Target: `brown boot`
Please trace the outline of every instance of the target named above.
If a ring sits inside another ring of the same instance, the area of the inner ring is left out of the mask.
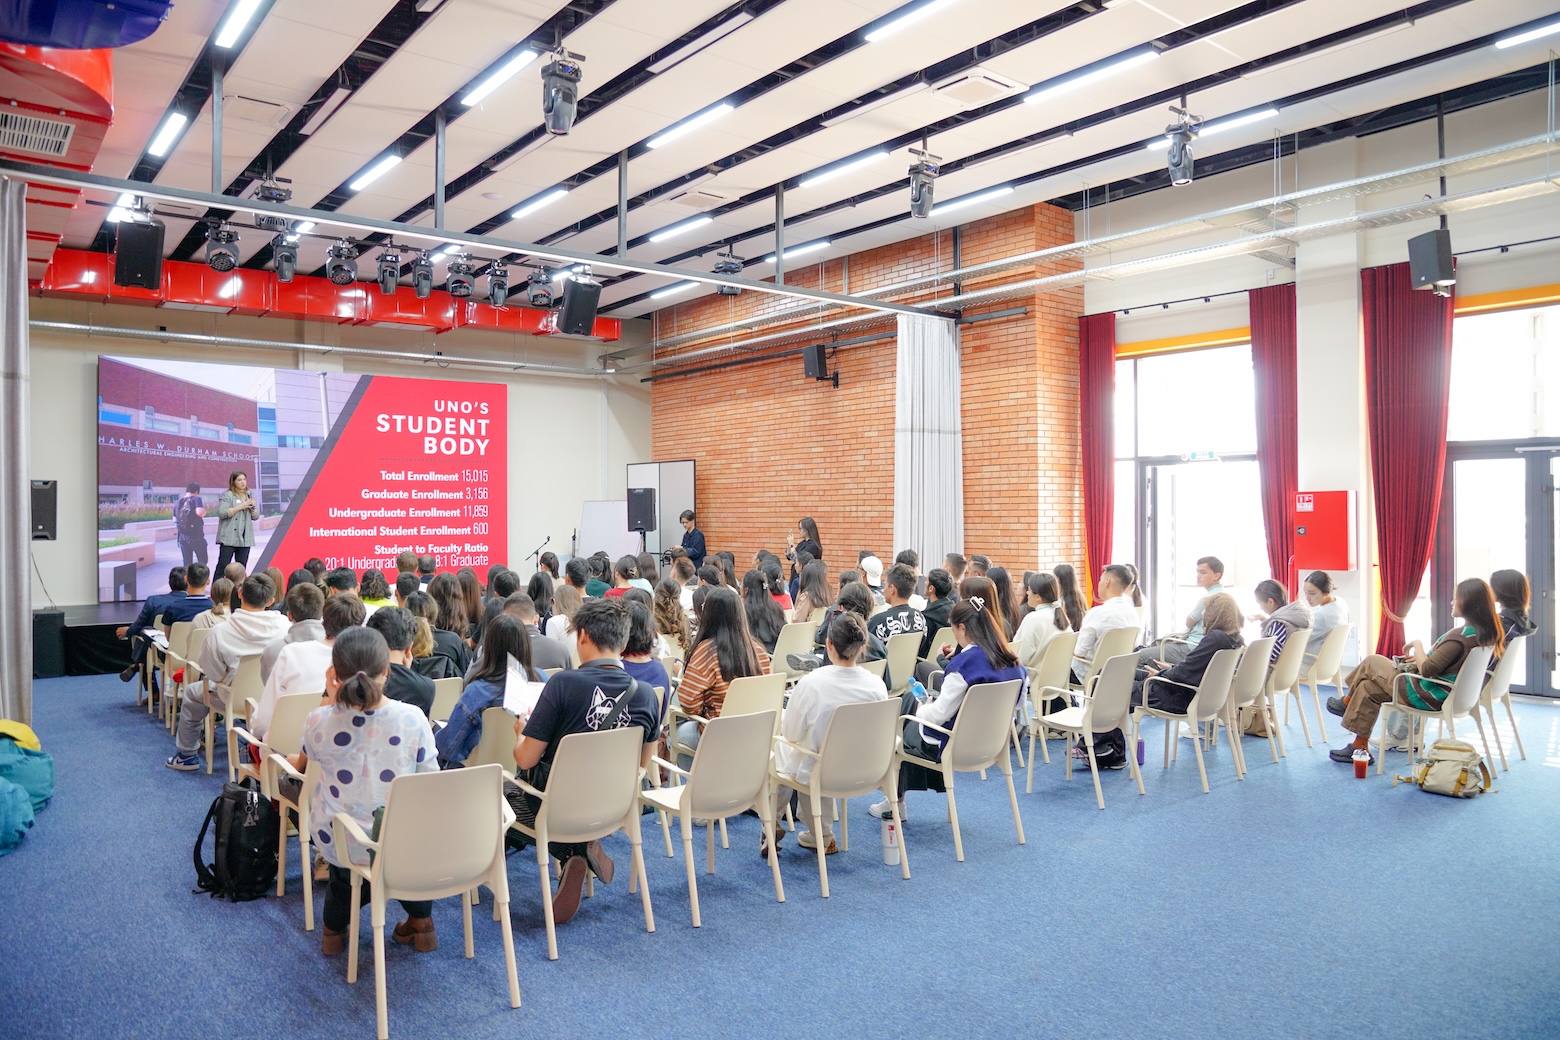
[[[334,931],[326,927],[322,927],[322,953],[326,956],[334,956],[339,955],[345,950],[345,931]]]
[[[589,870],[585,856],[571,856],[563,865],[557,890],[553,898],[553,914],[555,924],[564,924],[573,918],[579,909],[584,883]]]
[[[438,945],[432,917],[414,918],[409,917],[395,926],[392,935],[396,942],[405,944],[410,943],[417,952],[424,953],[436,950]]]

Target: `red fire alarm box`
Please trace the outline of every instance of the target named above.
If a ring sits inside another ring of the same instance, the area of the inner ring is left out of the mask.
[[[1297,570],[1351,571],[1355,569],[1355,529],[1354,492],[1350,491],[1297,492],[1295,500],[1295,566]]]

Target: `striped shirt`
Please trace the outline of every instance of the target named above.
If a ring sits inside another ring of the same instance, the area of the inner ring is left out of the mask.
[[[719,717],[730,681],[722,677],[718,657],[713,640],[707,639],[695,648],[687,664],[678,688],[678,700],[682,711],[708,719]],[[770,666],[770,657],[761,644],[754,642],[754,650],[759,666],[759,674],[768,674]]]

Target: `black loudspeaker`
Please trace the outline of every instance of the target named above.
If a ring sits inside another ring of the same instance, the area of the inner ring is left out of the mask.
[[[57,482],[52,480],[32,480],[31,485],[31,540],[57,540]]]
[[[1412,286],[1415,290],[1454,284],[1456,279],[1449,230],[1438,229],[1407,240]]]
[[[825,353],[827,347],[823,344],[813,344],[803,348],[805,371],[806,377],[819,380],[828,379],[827,364]]]
[[[628,530],[649,532],[657,530],[656,507],[656,491],[652,488],[630,488],[628,492]]]
[[[65,627],[63,610],[39,610],[33,612],[33,678],[49,678],[63,676],[65,672],[65,658],[64,643]]]
[[[566,334],[587,336],[592,334],[602,285],[590,279],[569,279],[564,285],[558,323],[559,330]]]
[[[116,286],[159,289],[161,280],[165,224],[154,219],[149,222],[122,220],[117,223],[116,247],[114,257],[114,279]]]

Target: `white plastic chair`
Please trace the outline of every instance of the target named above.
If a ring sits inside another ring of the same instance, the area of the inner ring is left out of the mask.
[[[1040,743],[1040,751],[1046,765],[1050,762],[1045,740],[1044,728],[1039,722],[1046,701],[1058,698],[1065,698],[1071,707],[1071,668],[1077,633],[1070,630],[1056,632],[1047,645],[1040,662],[1029,674],[1029,705],[1032,716],[1028,723],[1029,745],[1028,751],[1029,761],[1026,793],[1032,793],[1033,762],[1037,737]]]
[[[1525,760],[1526,756],[1510,700],[1510,687],[1516,666],[1525,651],[1526,636],[1517,636],[1508,641],[1504,652],[1481,690],[1480,703],[1488,716],[1501,760],[1501,770],[1510,770],[1493,709],[1494,703],[1500,702],[1504,704],[1521,759]]]
[[[772,673],[768,675],[740,677],[731,681],[722,704],[720,717],[775,711],[774,732],[778,734],[780,713],[783,709],[788,677],[780,673]],[[668,754],[675,760],[679,756],[693,757],[695,748],[678,740],[676,732],[681,722],[691,720],[702,727],[710,720],[683,712],[674,701],[665,713],[668,728],[667,737]],[[729,848],[729,839],[724,818],[719,818],[722,849]],[[715,819],[704,814],[695,814],[702,818]]]
[[[881,681],[884,681],[886,669],[888,663],[886,658],[870,661],[862,661],[858,664],[862,669],[875,677]]]
[[[1310,668],[1301,667],[1300,673],[1289,688],[1309,748],[1312,743],[1305,717],[1300,692],[1301,685],[1310,684],[1317,719],[1320,739],[1327,742],[1323,708],[1319,695],[1319,683],[1330,682],[1336,688],[1340,697],[1345,695],[1341,665],[1347,641],[1352,630],[1351,625],[1338,625],[1327,633]],[[1289,704],[1286,700],[1284,725],[1288,724]],[[1301,632],[1295,632],[1291,638],[1299,638]]]
[[[1031,742],[1035,728],[1043,727],[1080,737],[1085,743],[1099,809],[1105,808],[1094,746],[1094,735],[1116,729],[1131,730],[1131,696],[1136,667],[1136,655],[1129,653],[1108,659],[1098,674],[1091,693],[1081,695],[1084,703],[1040,716],[1031,730]],[[1141,795],[1146,793],[1137,761],[1134,742],[1127,747],[1128,766]],[[1032,793],[1034,756],[1031,745],[1026,793]],[[1070,783],[1072,771],[1072,756],[1069,750],[1066,754],[1066,778]],[[1047,692],[1053,695],[1065,692],[1057,687],[1050,687]],[[1037,706],[1046,697],[1036,699]]]
[[[196,629],[192,628],[186,638],[182,659],[183,677],[181,682],[172,685],[171,678],[166,680],[162,705],[163,722],[170,733],[175,731],[184,692],[197,683],[202,682],[202,674],[197,663],[202,648],[210,633],[211,629]]]
[[[1393,700],[1382,704],[1380,713],[1381,733],[1377,769],[1378,775],[1382,774],[1389,741],[1386,727],[1389,714],[1394,711],[1406,714],[1410,720],[1409,761],[1413,762],[1422,743],[1422,725],[1432,719],[1445,723],[1454,739],[1456,719],[1471,716],[1478,728],[1486,762],[1492,761],[1483,727],[1478,712],[1485,683],[1486,669],[1493,651],[1493,647],[1479,646],[1469,650],[1452,682],[1429,676],[1417,676],[1421,682],[1447,690],[1441,708],[1433,711],[1413,707],[1406,699],[1410,674],[1401,672],[1394,676]]]
[[[1103,664],[1113,657],[1129,653],[1134,650],[1139,632],[1137,628],[1119,628],[1105,631],[1098,639],[1092,659],[1082,681],[1072,683],[1072,687],[1076,690],[1088,691]]]
[[[242,656],[231,685],[211,684],[217,691],[221,691],[221,699],[214,704],[214,698],[208,689],[207,702],[209,710],[204,721],[204,730],[206,757],[206,773],[213,773],[215,717],[219,711],[224,717],[227,729],[228,781],[236,783],[237,737],[233,726],[246,723],[248,715],[248,701],[259,699],[263,691],[260,675],[260,654],[251,654]]]
[[[1302,666],[1307,643],[1296,632],[1288,639],[1269,671],[1264,695],[1270,720],[1269,733],[1276,740],[1278,757],[1288,757],[1282,729],[1276,725],[1277,715],[1276,707],[1279,700],[1289,695],[1296,686]]]
[[[639,800],[657,809],[669,854],[671,849],[667,816],[674,813],[678,817],[686,868],[693,927],[702,926],[692,843],[694,817],[723,820],[754,808],[761,818],[765,834],[773,837],[774,823],[768,756],[779,714],[778,710],[736,715],[723,715],[706,723],[690,769],[684,771],[671,762],[657,758],[655,762],[686,782],[673,786],[640,791]],[[775,841],[770,841],[768,854],[778,902],[785,902]],[[715,866],[714,828],[706,827],[706,871],[713,875]]]
[[[898,699],[888,698],[883,700],[843,704],[834,711],[818,751],[775,737],[776,746],[785,746],[798,755],[814,760],[807,782],[800,781],[796,775],[774,771],[771,778],[774,783],[808,795],[812,812],[812,833],[818,838],[817,853],[822,897],[830,897],[822,816],[823,799],[842,799],[840,851],[848,851],[848,799],[880,791],[889,802],[893,824],[901,838],[901,877],[910,878],[907,848],[903,841],[903,824],[897,809],[897,785]]]
[[[943,646],[957,643],[952,627],[944,626],[935,633],[923,660],[935,661]]]
[[[514,816],[502,793],[503,771],[495,765],[438,772],[403,774],[391,781],[377,839],[373,841],[348,814],[338,812],[331,823],[337,849],[347,849],[348,835],[374,852],[372,864],[351,864],[351,917],[348,935],[348,984],[357,982],[360,882],[368,880],[374,943],[377,1031],[378,1040],[388,1039],[384,953],[385,908],[389,899],[428,900],[461,895],[466,958],[474,957],[471,904],[472,889],[485,883],[495,895],[495,917],[501,925],[511,1008],[522,1006],[509,915],[504,833]]]
[[[770,663],[771,674],[781,674],[796,677],[806,673],[791,670],[787,663],[787,656],[794,654],[808,655],[815,651],[814,638],[817,626],[809,622],[785,624],[778,636]]]
[[[152,692],[154,672],[158,666],[159,651],[155,642],[148,640],[147,646],[138,675],[136,689],[138,706],[142,703],[143,695],[147,705],[147,713],[152,714],[154,697]],[[156,614],[150,627],[166,631],[161,614]],[[166,700],[168,693],[166,680],[163,684],[162,698]],[[131,639],[145,637],[135,632],[127,633]]]
[[[507,771],[515,767],[514,753],[517,742],[515,731],[516,716],[500,705],[484,709],[482,713],[482,730],[477,745],[469,754],[465,762],[468,767],[495,763]]]
[[[521,778],[516,781],[524,791],[541,802],[533,828],[517,821],[511,826],[535,840],[550,960],[558,957],[549,872],[549,842],[586,843],[623,830],[632,846],[632,874],[641,894],[647,932],[655,932],[652,908],[643,859],[638,798],[643,731],[636,725],[601,731],[565,735],[559,742],[549,774],[547,791],[538,790]]]
[[[303,693],[279,697],[274,707],[271,724],[266,741],[260,742],[246,731],[240,731],[246,740],[259,745],[262,757],[258,775],[265,795],[279,802],[277,896],[284,897],[287,851],[288,809],[297,813],[297,832],[304,898],[305,931],[314,930],[312,834],[310,808],[313,791],[318,779],[318,767],[311,760],[305,772],[299,773],[287,759],[301,750],[305,723],[309,714],[321,705],[321,694]],[[279,781],[284,776],[299,781],[303,787],[295,801],[282,791]],[[240,771],[254,775],[254,767],[241,764]]]
[[[1207,722],[1215,733],[1222,719],[1232,680],[1241,653],[1240,649],[1226,649],[1215,653],[1185,711],[1178,713],[1142,705],[1134,707],[1132,714],[1132,731],[1129,735],[1129,750],[1134,748],[1142,717],[1156,717],[1165,721],[1165,749],[1164,768],[1168,768],[1171,760],[1172,735],[1178,733],[1181,722],[1192,724],[1194,728],[1194,741],[1203,793],[1210,793],[1202,749],[1203,738],[1202,725]],[[1151,683],[1190,687],[1157,677],[1150,677],[1144,684],[1145,698]]]
[[[905,632],[890,636],[886,644],[886,664],[888,673],[894,684],[891,694],[900,694],[907,688],[909,681],[913,677],[915,664],[919,658],[919,647],[924,634],[917,632]]]
[[[908,763],[941,773],[946,791],[957,860],[963,863],[964,857],[954,789],[956,772],[977,772],[993,766],[1001,771],[1006,781],[1019,845],[1026,844],[1008,752],[1010,742],[1013,711],[1021,692],[1022,682],[1016,679],[997,683],[976,684],[966,691],[951,729],[916,720],[911,714],[903,716],[904,721],[914,721],[925,729],[933,729],[946,736],[940,763],[911,754],[901,747],[895,754],[896,763]]]
[[[442,723],[447,722],[463,691],[463,681],[460,677],[452,676],[433,680],[435,693],[429,714],[430,721]]]
[[[1273,735],[1276,725],[1266,702],[1270,671],[1269,665],[1276,637],[1269,636],[1253,641],[1245,650],[1235,671],[1226,703],[1225,722],[1235,760],[1238,779],[1243,780],[1246,772],[1242,738],[1244,727],[1240,724],[1241,711],[1248,709],[1260,712],[1265,721],[1266,733],[1274,763],[1280,761]],[[1285,650],[1304,645],[1304,641],[1294,634],[1286,644]]]

